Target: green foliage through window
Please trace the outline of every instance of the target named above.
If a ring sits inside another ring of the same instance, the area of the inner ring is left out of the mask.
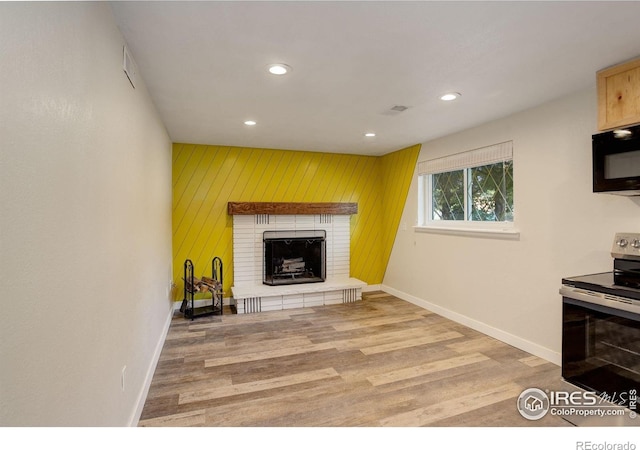
[[[432,216],[433,220],[464,220],[465,215],[464,200],[464,172],[461,170],[434,174],[432,176],[432,185],[433,201]]]
[[[444,220],[460,221],[503,222],[512,222],[514,210],[513,193],[513,161],[507,161],[459,170],[431,174],[431,220],[437,221]]]

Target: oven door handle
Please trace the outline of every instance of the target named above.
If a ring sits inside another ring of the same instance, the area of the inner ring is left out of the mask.
[[[616,310],[626,311],[639,316],[640,318],[640,304],[637,302],[612,295],[577,288],[568,286],[562,286],[559,293],[564,297],[581,301],[587,303],[598,305]]]

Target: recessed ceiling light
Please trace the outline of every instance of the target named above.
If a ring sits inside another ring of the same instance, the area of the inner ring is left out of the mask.
[[[447,93],[441,96],[440,97],[441,100],[446,101],[450,101],[458,99],[461,95],[460,93],[454,92],[450,92],[452,93]]]
[[[278,64],[270,64],[267,69],[271,74],[276,75],[283,75],[288,73],[292,70],[290,66],[280,63],[276,63]]]
[[[256,125],[257,122],[252,120],[248,120],[244,122],[245,125],[252,126]]]
[[[376,135],[376,134],[372,132],[368,132],[363,135],[366,137],[375,137]]]

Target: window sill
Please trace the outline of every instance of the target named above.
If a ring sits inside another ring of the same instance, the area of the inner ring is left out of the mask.
[[[415,232],[426,233],[440,234],[460,236],[489,238],[509,240],[520,240],[520,231],[514,228],[486,228],[442,226],[413,226]]]

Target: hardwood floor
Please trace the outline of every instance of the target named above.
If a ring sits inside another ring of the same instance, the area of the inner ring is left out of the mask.
[[[560,367],[383,292],[363,294],[363,301],[347,304],[252,314],[215,316],[188,321],[180,315],[174,316],[138,426],[269,426],[276,427],[307,426],[351,427],[358,426],[569,426],[562,419],[549,415],[538,421],[529,421],[520,416],[516,408],[516,398],[525,388],[560,389]]]

